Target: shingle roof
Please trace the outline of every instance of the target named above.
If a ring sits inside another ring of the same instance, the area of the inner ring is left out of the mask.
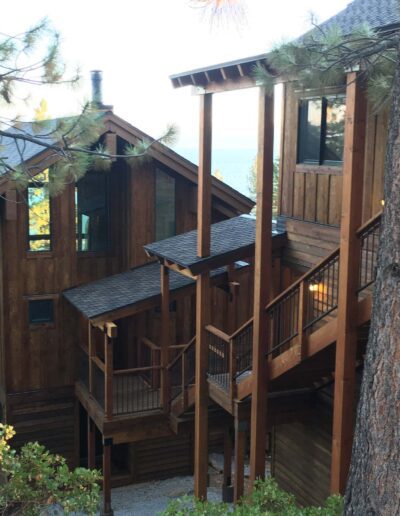
[[[320,25],[323,29],[334,25],[338,26],[344,34],[349,34],[361,25],[366,24],[375,29],[400,24],[400,8],[398,0],[353,0],[346,8]]]
[[[93,318],[128,307],[133,307],[144,301],[154,300],[156,306],[160,292],[160,265],[154,262],[143,265],[122,273],[111,276],[63,291],[63,294],[67,300],[89,319]],[[194,280],[170,270],[170,292],[175,292],[180,289],[194,284]],[[212,278],[226,273],[226,268],[220,268],[211,272]]]
[[[252,255],[254,250],[256,222],[254,217],[243,215],[211,225],[211,249],[210,256],[203,258],[197,257],[197,230],[195,230],[144,246],[149,255],[164,259],[190,270],[192,274],[196,275],[202,271],[218,267],[239,259],[243,259]],[[284,234],[275,227],[273,231],[273,236],[278,236]]]
[[[26,140],[18,140],[0,135],[0,157],[6,161],[6,163],[12,167],[18,166],[21,162],[30,160],[33,157],[44,151],[45,147]],[[57,128],[58,119],[47,120],[44,126],[43,123],[27,122],[19,123],[17,126],[7,129],[7,133],[19,135],[28,135],[40,139],[45,144],[51,145],[58,142],[53,131]],[[0,174],[4,173],[5,169],[0,169]]]

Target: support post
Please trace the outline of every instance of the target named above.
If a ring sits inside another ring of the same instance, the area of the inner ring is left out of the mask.
[[[195,496],[200,499],[207,499],[208,452],[208,384],[207,380],[208,358],[208,347],[207,336],[205,328],[210,319],[210,287],[209,272],[199,275],[196,282],[196,352],[195,375],[195,455],[194,466]]]
[[[88,325],[88,365],[89,369],[88,374],[89,394],[93,394],[94,390],[94,381],[93,364],[92,357],[95,356],[95,345],[93,335],[93,328],[91,323],[89,320]]]
[[[95,446],[95,426],[93,420],[88,415],[87,420],[88,442],[88,469],[94,469],[95,467],[95,453],[96,455]]]
[[[224,435],[224,463],[223,472],[222,501],[228,503],[234,502],[233,501],[232,470],[232,438],[230,428],[226,428]]]
[[[358,306],[357,293],[360,263],[360,242],[355,232],[362,224],[362,197],[366,118],[366,98],[362,86],[358,80],[356,72],[350,72],[347,76],[343,169],[342,209],[340,236],[340,255],[337,333],[335,371],[331,480],[331,492],[344,494],[349,469],[354,428],[355,398],[355,380],[357,337],[356,315]]]
[[[169,377],[167,368],[169,361],[170,331],[170,314],[169,309],[170,303],[169,280],[169,269],[163,265],[161,265],[161,344],[161,405],[165,413],[167,413],[169,409],[169,401],[170,397],[169,392]]]
[[[207,380],[208,358],[208,352],[207,337],[205,328],[210,322],[210,281],[209,272],[204,272],[196,278],[196,354],[195,377],[195,433],[194,474],[194,486],[195,496],[200,499],[207,499],[208,449],[208,384]],[[197,253],[199,257],[209,256],[211,247],[211,167],[212,145],[212,94],[205,94],[200,96],[200,135],[198,193],[197,224],[198,231],[197,248]]]
[[[237,417],[235,417],[235,445],[234,468],[235,472],[234,477],[234,503],[238,502],[242,497],[244,493],[244,465],[246,449],[246,435],[248,428],[248,422],[245,420],[241,420]]]
[[[268,321],[265,312],[265,307],[272,296],[273,289],[272,266],[272,203],[273,181],[274,100],[273,95],[268,95],[262,87],[260,91],[259,112],[257,170],[256,227],[255,261],[254,272],[254,302],[252,388],[251,417],[250,474],[250,489],[257,477],[264,478],[265,472],[265,452],[267,395],[268,381],[267,377]]]
[[[199,257],[204,257],[210,254],[211,201],[211,171],[212,149],[212,94],[205,94],[200,96],[200,130],[198,186],[198,203],[197,224],[198,230],[197,253]]]
[[[117,335],[117,326],[113,323],[106,323],[104,331],[104,345],[105,367],[104,376],[105,374],[105,417],[109,419],[113,417],[113,346],[114,340]]]
[[[111,507],[111,455],[112,439],[108,438],[104,438],[103,441],[103,505],[102,516],[113,516],[113,511]]]

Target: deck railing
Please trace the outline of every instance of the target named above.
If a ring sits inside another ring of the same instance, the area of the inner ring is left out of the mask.
[[[184,405],[187,405],[187,392],[190,385],[194,383],[195,373],[195,336],[183,348],[167,367],[168,372],[169,384],[170,402],[174,401],[178,396],[182,395]]]
[[[296,346],[301,360],[304,352],[304,344],[308,335],[330,320],[334,316],[338,306],[340,252],[338,247],[315,267],[305,274],[267,305],[266,312],[268,323],[268,357],[274,358],[292,347]],[[211,326],[207,326],[209,354],[209,379],[220,385],[225,390],[234,393],[236,381],[252,368],[252,340],[253,320],[251,319],[231,336]],[[381,213],[359,228],[357,235],[360,240],[360,257],[359,294],[369,287],[375,280],[381,222]]]
[[[359,278],[359,287],[358,292],[359,294],[370,286],[375,281],[376,275],[376,268],[378,260],[378,250],[381,228],[381,217],[373,219],[365,224],[358,232],[358,236],[361,242],[361,264]]]
[[[161,408],[160,393],[160,389],[152,387],[152,379],[150,382],[149,379],[157,378],[159,385],[161,369],[161,366],[149,366],[130,369],[114,370],[112,386],[113,388],[113,415],[119,415],[150,411]]]

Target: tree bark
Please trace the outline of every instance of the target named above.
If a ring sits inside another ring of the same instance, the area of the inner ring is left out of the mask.
[[[400,514],[400,132],[400,45],[399,45],[388,136],[388,144],[386,154],[384,187],[385,203],[370,331],[366,353],[349,476],[345,498],[344,515],[386,515],[391,516]]]

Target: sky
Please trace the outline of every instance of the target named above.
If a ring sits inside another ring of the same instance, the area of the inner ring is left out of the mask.
[[[114,106],[114,112],[153,137],[159,137],[169,123],[174,123],[180,132],[175,147],[192,149],[198,146],[198,98],[193,95],[190,87],[173,89],[169,78],[171,74],[266,52],[275,44],[298,36],[309,29],[311,13],[321,22],[343,9],[350,0],[281,0],[277,1],[259,0],[239,0],[244,15],[229,21],[225,18],[211,23],[206,10],[193,7],[191,0],[70,0],[64,3],[57,0],[22,0],[18,2],[7,2],[7,8],[2,10],[0,32],[11,34],[23,31],[37,21],[46,16],[61,35],[61,52],[71,70],[79,66],[83,78],[80,88],[74,91],[58,88],[39,88],[33,92],[28,106],[21,107],[20,111],[25,118],[33,118],[33,107],[37,107],[42,97],[47,99],[50,116],[73,114],[90,96],[90,70],[99,69],[103,71],[103,102]],[[214,122],[213,145],[217,148],[256,148],[257,90],[250,90],[214,95]]]

